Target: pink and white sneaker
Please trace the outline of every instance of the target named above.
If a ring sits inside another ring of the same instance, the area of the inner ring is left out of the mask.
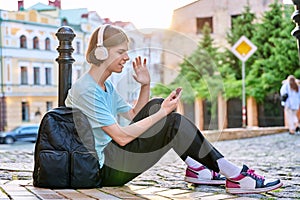
[[[221,176],[220,174],[213,171],[209,169],[204,166],[202,166],[198,168],[193,168],[189,166],[188,166],[186,170],[185,179],[183,179],[187,182],[196,184],[215,185],[224,185],[226,181],[225,182],[226,178]]]
[[[250,169],[245,165],[243,165],[243,169],[241,171],[240,175],[234,178],[227,178],[226,181],[226,190],[228,193],[235,194],[244,194],[261,193],[266,192],[277,189],[278,188],[282,186],[283,184],[279,179],[275,180],[268,180],[261,176],[254,173],[254,170]]]

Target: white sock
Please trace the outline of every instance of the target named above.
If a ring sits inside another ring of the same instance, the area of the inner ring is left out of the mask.
[[[185,161],[185,163],[189,166],[193,168],[198,168],[202,166],[202,164],[192,158],[188,156]]]
[[[227,178],[231,178],[235,177],[239,175],[242,169],[237,166],[224,158],[221,158],[217,160],[218,166],[220,170],[220,174],[224,175]]]

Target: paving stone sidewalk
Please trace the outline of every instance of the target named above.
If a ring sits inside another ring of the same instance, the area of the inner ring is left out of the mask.
[[[155,166],[123,187],[104,188],[88,190],[45,190],[32,187],[31,181],[31,177],[33,166],[33,152],[29,150],[20,150],[10,151],[6,149],[0,151],[0,200],[5,199],[109,199],[188,199],[273,199],[300,199],[300,135],[290,135],[286,133],[277,134],[246,139],[212,142],[223,154],[227,159],[239,165],[246,164],[260,174],[273,178],[280,178],[284,184],[282,188],[268,193],[248,195],[231,195],[225,192],[225,186],[198,186],[186,183],[183,180],[185,169],[185,163],[172,151],[168,152]]]

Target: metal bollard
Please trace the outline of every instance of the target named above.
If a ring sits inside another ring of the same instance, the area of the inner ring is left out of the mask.
[[[67,91],[71,88],[72,80],[72,65],[75,61],[75,60],[72,56],[72,54],[74,50],[72,46],[72,42],[74,38],[76,35],[70,27],[64,26],[57,31],[56,35],[59,41],[59,45],[57,49],[59,53],[59,55],[56,59],[59,65],[59,73],[58,94],[58,106],[65,106],[64,102],[67,96]]]

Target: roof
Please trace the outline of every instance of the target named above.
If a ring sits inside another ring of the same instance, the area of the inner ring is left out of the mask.
[[[116,21],[112,23],[114,24],[112,25],[115,25],[123,28],[127,26],[133,24],[130,22]]]
[[[199,1],[200,0],[194,0],[194,1],[181,7],[175,9],[173,10],[178,10],[189,6]]]
[[[77,8],[79,9],[74,9],[60,10],[60,19],[65,19],[63,18],[67,19],[67,20],[69,24],[73,24],[76,25],[81,24],[82,20],[82,15],[89,13],[89,11],[85,8]]]
[[[32,6],[25,10],[34,10],[41,11],[52,10],[56,10],[57,8],[53,6],[50,6],[42,3],[38,3]]]

